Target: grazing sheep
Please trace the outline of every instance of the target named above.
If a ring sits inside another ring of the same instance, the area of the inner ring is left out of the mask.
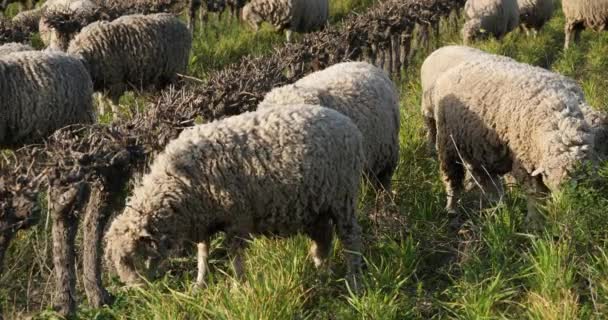
[[[55,0],[46,2],[43,9],[44,11],[39,23],[39,27],[40,37],[42,41],[49,49],[62,51],[66,51],[70,42],[83,26],[98,20],[97,14],[98,6],[90,0]],[[50,17],[60,16],[62,15],[74,17],[84,20],[68,26],[67,24],[57,28],[49,21]]]
[[[421,67],[421,84],[423,96],[432,92],[432,88],[437,78],[450,69],[464,62],[485,60],[494,61],[516,61],[508,57],[498,55],[490,54],[478,49],[465,46],[452,45],[443,47],[436,50],[425,59]],[[465,180],[466,192],[476,187],[480,187],[482,192],[489,198],[493,199],[497,195],[502,194],[503,189],[498,176],[491,176],[486,173],[480,176],[476,176],[471,172],[467,170]],[[421,109],[426,129],[428,149],[431,154],[435,154],[436,136],[436,131],[435,112],[432,105],[428,103],[429,99],[422,99]]]
[[[608,30],[608,0],[562,0],[562,8],[566,19],[565,28],[565,49],[567,49],[572,41],[577,41],[581,32],[585,27],[597,31],[604,31]]]
[[[128,284],[139,284],[140,280],[136,271],[137,256],[155,260],[163,258],[170,246],[187,241],[198,243],[199,257],[197,284],[203,285],[210,238],[217,232],[225,232],[230,254],[234,256],[234,267],[237,278],[243,278],[242,253],[248,239],[257,234],[285,236],[304,233],[311,237],[313,244],[310,250],[316,266],[322,265],[331,248],[333,224],[346,252],[350,284],[354,286],[360,263],[361,239],[355,212],[364,154],[361,134],[352,121],[334,110],[317,106],[293,105],[247,113],[187,129],[154,160],[149,172],[135,189],[123,213],[113,221],[106,236],[106,258],[116,269],[122,281]]]
[[[32,51],[35,49],[30,46],[25,44],[19,43],[6,43],[8,44],[0,45],[0,57],[2,57],[11,53],[17,52],[28,51]]]
[[[495,61],[481,59],[459,64],[440,75],[432,87],[431,92],[423,94],[424,103],[432,106],[436,129],[436,145],[442,178],[447,192],[447,210],[453,213],[463,187],[464,165],[469,166],[475,175],[500,176],[509,173],[529,191],[528,220],[535,219],[535,200],[538,195],[557,190],[570,176],[573,168],[581,161],[594,160],[593,132],[585,119],[581,109],[587,108],[582,93],[574,81],[543,69],[512,61]]]
[[[516,28],[519,24],[519,12],[516,0],[468,0],[465,5],[465,16],[467,20],[462,29],[463,40],[465,44],[478,39],[484,38],[491,35],[498,39],[502,38],[506,34]]]
[[[397,91],[393,83],[384,71],[370,64],[363,62],[347,62],[334,65],[325,69],[306,76],[294,84],[274,89],[268,93],[258,108],[262,109],[276,105],[289,105],[293,103],[317,104],[336,110],[352,119],[363,134],[366,159],[365,171],[376,190],[391,191],[391,179],[399,159],[399,138],[400,120]]]
[[[192,40],[191,34],[185,25],[177,18],[170,14],[160,13],[161,14],[124,16],[111,22],[102,21],[94,22],[83,29],[71,42],[67,51],[70,54],[81,58],[90,73],[93,80],[95,90],[100,91],[108,95],[112,102],[112,108],[115,113],[121,95],[130,88],[143,89],[150,87],[160,87],[173,81],[177,74],[186,72]]]
[[[82,123],[93,123],[96,118],[92,103],[92,95],[93,91],[92,82],[87,71],[80,61],[62,53],[31,51],[11,53],[0,58],[0,97],[0,147],[10,147],[26,143],[35,142],[48,136],[57,129],[71,124]]]
[[[42,17],[44,10],[44,5],[41,7],[29,10],[22,11],[20,12],[12,18],[12,22],[16,25],[22,26],[22,29],[27,31],[30,33],[39,32],[39,23]]]
[[[329,5],[328,0],[253,0],[244,6],[242,14],[243,18],[253,29],[257,31],[263,21],[267,21],[280,31],[286,30],[287,42],[291,41],[291,32],[311,32],[322,28],[327,22],[329,14]]]
[[[543,27],[545,23],[551,19],[554,8],[553,0],[517,0],[520,18],[520,26],[528,36],[531,30],[532,30],[535,36],[539,30]]]
[[[420,73],[421,77],[421,84],[423,95],[430,93],[436,79],[448,70],[464,62],[484,60],[501,61],[516,61],[508,57],[498,55],[490,54],[478,49],[472,47],[452,45],[440,48],[431,53],[423,62]],[[429,101],[423,98],[421,108],[427,131],[427,140],[429,143],[429,150],[434,153],[435,139],[435,123],[433,106],[425,103]]]

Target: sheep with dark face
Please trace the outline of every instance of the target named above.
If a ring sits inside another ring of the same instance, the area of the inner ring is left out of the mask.
[[[361,133],[352,121],[336,111],[318,106],[293,105],[273,108],[247,113],[187,129],[158,156],[129,200],[124,212],[113,221],[106,236],[106,257],[116,269],[121,280],[129,284],[141,283],[136,268],[137,256],[154,260],[162,258],[169,247],[186,241],[199,243],[199,272],[196,283],[203,285],[210,238],[219,231],[226,231],[229,251],[234,257],[234,268],[238,278],[243,278],[242,252],[247,240],[258,234],[289,236],[303,232],[313,239],[311,252],[316,266],[320,266],[327,257],[331,247],[333,225],[345,249],[350,285],[355,286],[360,263],[361,233],[355,214],[361,174],[364,159]]]
[[[545,23],[551,19],[554,8],[553,0],[517,0],[520,17],[520,26],[529,36],[530,30],[536,35],[539,30],[543,27]]]
[[[291,41],[291,32],[309,32],[321,29],[327,22],[329,14],[329,5],[328,0],[253,0],[245,5],[242,12],[243,20],[247,22],[254,30],[258,30],[261,24],[265,21],[271,24],[280,31],[286,30],[287,42]]]
[[[463,40],[466,45],[474,40],[486,38],[490,36],[500,39],[509,32],[515,29],[519,24],[519,10],[516,0],[468,0],[465,5],[465,13],[466,21],[462,30]]]

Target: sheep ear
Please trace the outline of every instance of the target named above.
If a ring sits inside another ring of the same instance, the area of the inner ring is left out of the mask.
[[[538,168],[531,173],[531,176],[535,177],[536,176],[544,172],[544,170],[541,166],[541,168]]]

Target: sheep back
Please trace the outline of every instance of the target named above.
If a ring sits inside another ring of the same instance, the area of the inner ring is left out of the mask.
[[[235,232],[234,228],[241,228],[236,234],[268,234],[287,236],[306,231],[323,215],[328,215],[338,225],[345,221],[356,223],[354,214],[363,160],[361,133],[348,118],[333,110],[317,106],[297,106],[273,108],[247,113],[187,129],[176,139],[169,143],[164,151],[155,160],[128,202],[125,211],[114,220],[107,234],[106,257],[114,263],[122,280],[128,283],[134,281],[133,258],[135,254],[145,252],[145,241],[150,238],[171,243],[180,243],[184,240],[197,242],[204,241],[216,231]]]
[[[12,42],[14,43],[9,43],[2,45],[0,45],[0,57],[16,52],[28,51],[32,51],[35,49],[30,46],[25,44],[20,43],[16,43]]]
[[[437,147],[441,160],[442,149],[457,148],[459,156],[478,170],[482,168],[496,174],[512,172],[520,182],[541,172],[543,184],[551,190],[556,189],[566,178],[577,162],[592,158],[589,152],[593,147],[593,139],[589,126],[585,121],[581,109],[585,103],[574,81],[539,68],[515,62],[503,61],[474,61],[463,63],[447,71],[438,78],[433,88],[431,99],[437,123]]]
[[[337,64],[320,71],[311,74],[301,79],[294,84],[275,89],[268,93],[258,108],[262,109],[278,105],[289,105],[293,103],[318,104],[335,110],[349,117],[362,132],[364,139],[364,147],[366,158],[366,172],[371,178],[390,179],[399,159],[399,141],[400,119],[397,91],[393,83],[384,71],[370,64],[363,62],[348,62]]]
[[[94,84],[94,88],[98,91],[105,90],[115,85],[132,86],[136,88],[144,89],[149,86],[161,86],[173,80],[177,73],[185,73],[187,68],[192,39],[189,31],[185,25],[171,14],[161,13],[161,14],[124,16],[111,22],[99,21],[91,24],[84,28],[72,41],[67,51],[70,54],[81,57],[91,74]]]
[[[71,124],[82,123],[91,123],[95,121],[95,115],[92,103],[92,82],[86,70],[80,61],[64,54],[34,51],[27,51],[8,54],[0,58],[0,75],[0,94],[3,98],[0,102],[0,146],[10,146],[37,141],[47,136],[57,129]]]
[[[581,24],[588,28],[598,31],[606,30],[608,27],[608,0],[562,0],[562,7],[566,20],[566,25],[577,25]]]

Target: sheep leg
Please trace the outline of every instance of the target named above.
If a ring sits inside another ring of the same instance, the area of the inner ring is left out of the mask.
[[[287,43],[291,43],[292,33],[292,31],[288,29],[285,30],[286,38]]]
[[[577,26],[576,28],[576,24],[571,22],[567,22],[565,25],[565,42],[564,49],[568,49],[572,41],[577,41],[579,36],[579,32]]]
[[[59,314],[66,317],[73,314],[76,308],[76,303],[75,299],[76,293],[75,246],[75,240],[79,216],[89,194],[89,186],[82,182],[66,188],[58,187],[51,187],[48,194],[49,198],[49,210],[51,214],[52,220],[53,261],[55,274],[56,285],[56,295],[55,308]]]
[[[188,12],[188,27],[191,32],[194,33],[195,23],[196,12],[201,6],[201,1],[199,0],[191,0]]]
[[[345,254],[347,266],[347,282],[350,289],[355,293],[359,291],[361,264],[362,243],[361,240],[361,229],[356,220],[356,203],[355,199],[348,200],[345,208],[340,209],[345,215],[341,215],[341,219],[333,219],[336,226],[337,235],[343,246]]]
[[[450,136],[444,136],[446,135],[438,131],[437,140],[437,150],[440,166],[440,171],[442,180],[446,189],[447,196],[446,207],[446,211],[450,214],[456,214],[456,206],[463,188],[465,173],[464,165],[462,163],[455,146]]]
[[[244,259],[243,254],[245,249],[247,245],[248,236],[244,236],[237,234],[233,234],[228,236],[229,246],[229,252],[233,257],[232,263],[236,279],[241,282],[245,279]]]
[[[319,268],[324,265],[327,258],[331,252],[331,247],[333,239],[333,232],[331,222],[328,215],[322,215],[309,231],[308,234],[312,240],[312,244],[309,252],[313,260],[315,267]]]
[[[435,119],[433,117],[425,116],[423,118],[426,129],[427,144],[427,148],[430,155],[435,155],[436,153],[436,139],[437,131]],[[424,103],[424,96],[423,98],[423,105]],[[422,109],[425,110],[424,106]]]
[[[205,277],[208,267],[207,263],[209,254],[209,246],[208,241],[204,241],[197,244],[197,265],[198,269],[196,283],[197,288],[201,288],[205,286]]]

